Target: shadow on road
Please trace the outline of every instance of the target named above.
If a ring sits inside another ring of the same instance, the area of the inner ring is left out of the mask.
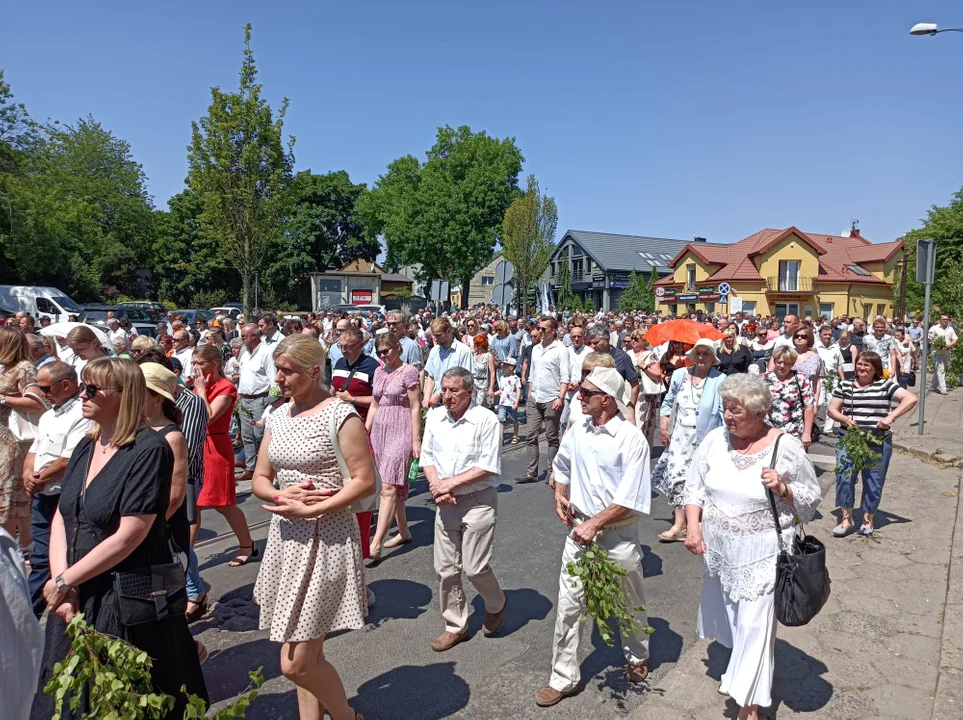
[[[368,622],[379,626],[392,619],[415,619],[424,613],[432,598],[432,590],[423,584],[407,580],[399,579],[382,579],[370,583],[371,590],[376,593],[378,603],[369,611]]]
[[[212,654],[203,666],[205,678],[210,698],[211,704],[236,697],[247,688],[250,680],[247,673],[263,666],[262,672],[265,682],[281,676],[280,661],[280,645],[265,638],[232,646]],[[272,717],[255,713],[249,717]]]
[[[429,664],[423,667],[404,665],[376,677],[360,686],[357,697],[349,700],[354,708],[373,717],[403,717],[421,720],[439,720],[450,716],[467,706],[470,695],[469,685],[454,672],[455,662]]]
[[[504,590],[507,601],[507,607],[503,622],[495,637],[503,637],[521,629],[531,621],[543,620],[552,611],[553,602],[534,589],[526,588]],[[473,634],[480,631],[485,611],[484,602],[480,595],[476,595],[472,601],[473,612],[469,622],[469,629]]]

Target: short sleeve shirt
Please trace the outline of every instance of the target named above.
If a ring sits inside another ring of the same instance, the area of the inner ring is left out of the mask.
[[[794,374],[784,382],[779,380],[774,372],[763,373],[762,378],[766,381],[772,396],[772,404],[769,411],[768,422],[771,426],[796,437],[801,439],[804,429],[804,413],[805,407],[814,405],[815,398],[812,386],[807,377],[800,374]]]

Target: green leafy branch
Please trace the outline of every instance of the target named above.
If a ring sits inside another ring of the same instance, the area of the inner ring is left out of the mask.
[[[823,385],[823,389],[826,394],[831,396],[833,393],[835,385],[838,379],[838,372],[834,369],[828,369],[827,374],[824,376],[822,381]]]
[[[90,708],[82,717],[99,720],[158,720],[166,717],[173,707],[175,700],[172,696],[154,691],[150,673],[152,661],[148,653],[132,646],[118,638],[97,632],[78,613],[68,625],[66,631],[71,640],[71,650],[63,661],[55,664],[53,676],[43,690],[55,699],[55,713],[50,720],[62,720],[65,701],[72,712],[78,710],[86,689]],[[248,690],[231,705],[209,716],[205,702],[195,695],[189,696],[183,720],[223,720],[243,716],[263,682],[261,668],[250,673],[251,683]]]
[[[947,343],[945,338],[937,335],[933,339],[929,344],[931,349],[933,353],[937,353],[946,349]]]
[[[882,446],[883,438],[879,436],[871,429],[865,429],[854,426],[846,429],[838,444],[852,464],[852,469],[855,473],[874,468],[879,464],[882,455],[871,446]]]
[[[600,635],[609,647],[614,647],[614,633],[608,621],[614,619],[619,630],[623,636],[629,633],[642,631],[649,635],[655,632],[654,628],[637,622],[627,606],[626,594],[621,580],[628,575],[627,571],[616,563],[608,559],[608,551],[593,541],[575,562],[569,562],[566,567],[568,573],[573,579],[573,588],[581,581],[585,599],[585,610],[583,620],[591,617],[595,619]],[[632,609],[636,612],[646,611],[645,605]]]

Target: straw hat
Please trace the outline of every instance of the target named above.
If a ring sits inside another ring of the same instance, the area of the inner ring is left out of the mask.
[[[166,398],[173,401],[177,385],[177,378],[175,374],[163,366],[157,363],[144,363],[139,366],[145,378],[146,384],[149,389]]]

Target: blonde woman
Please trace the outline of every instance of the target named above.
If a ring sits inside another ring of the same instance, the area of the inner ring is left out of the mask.
[[[260,628],[269,630],[270,641],[281,643],[281,672],[296,685],[300,720],[320,720],[327,710],[333,720],[364,720],[349,706],[342,680],[334,666],[325,657],[324,644],[327,634],[340,630],[363,628],[367,612],[359,524],[350,506],[375,492],[374,463],[361,417],[351,405],[331,396],[322,384],[327,351],[315,339],[302,335],[291,335],[280,341],[273,353],[281,393],[292,400],[271,413],[257,459],[252,487],[254,494],[267,503],[264,508],[274,514],[263,559],[253,597],[260,607]],[[339,445],[349,476],[343,477],[333,442]],[[332,423],[337,437],[330,436]]]
[[[50,578],[42,592],[51,612],[47,622],[44,659],[39,688],[50,679],[55,663],[63,660],[72,645],[64,627],[79,611],[97,631],[123,638],[152,657],[151,682],[157,690],[175,697],[174,709],[165,717],[182,718],[187,700],[180,687],[207,700],[207,693],[196,647],[183,614],[171,614],[163,619],[125,627],[121,621],[114,589],[114,574],[173,562],[165,517],[171,501],[173,454],[164,439],[142,422],[146,389],[145,377],[134,361],[108,358],[90,362],[83,370],[83,416],[94,423],[92,433],[78,444],[66,468],[58,509],[50,526]],[[52,699],[38,691],[32,717],[52,717]],[[92,711],[83,695],[78,709],[63,716],[73,718]]]
[[[147,335],[139,335],[134,337],[130,344],[130,354],[133,360],[137,360],[144,351],[152,347],[157,347],[158,345],[155,339]]]
[[[88,362],[110,356],[108,352],[102,345],[100,338],[91,328],[84,326],[78,326],[70,330],[66,337],[67,343],[74,356],[70,362],[80,375]]]

